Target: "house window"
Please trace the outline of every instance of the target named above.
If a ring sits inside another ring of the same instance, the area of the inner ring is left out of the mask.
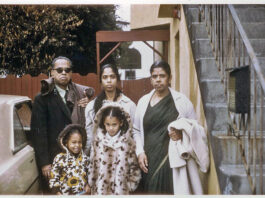
[[[128,80],[134,80],[136,78],[135,73],[135,71],[133,70],[128,70],[126,71],[125,72],[125,79]]]

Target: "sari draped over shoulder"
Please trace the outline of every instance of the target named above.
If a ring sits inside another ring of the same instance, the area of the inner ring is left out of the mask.
[[[152,194],[173,194],[173,183],[172,170],[170,167],[168,157],[168,153],[169,137],[167,128],[169,123],[177,119],[179,113],[176,108],[172,97],[170,93],[152,107],[149,102],[149,104],[145,114],[143,122],[144,126],[144,149],[148,159],[148,174],[143,173],[142,183],[143,191]]]

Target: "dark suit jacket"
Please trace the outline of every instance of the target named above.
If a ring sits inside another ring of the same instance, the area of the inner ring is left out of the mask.
[[[33,140],[38,166],[41,167],[48,164],[52,164],[54,157],[61,151],[58,145],[57,140],[59,133],[63,130],[65,126],[71,123],[71,116],[70,112],[58,93],[56,88],[47,95],[43,95],[39,94],[35,97],[33,105],[31,123],[31,129],[33,133]]]

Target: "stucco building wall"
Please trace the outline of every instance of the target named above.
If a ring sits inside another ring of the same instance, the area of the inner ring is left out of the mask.
[[[168,63],[170,64],[172,72],[172,76],[171,87],[183,93],[190,99],[194,106],[199,122],[204,126],[207,132],[207,127],[202,103],[200,90],[191,47],[185,17],[182,6],[178,5],[170,5],[162,6],[158,4],[156,5],[131,5],[131,30],[144,29],[162,29],[166,28],[170,30],[170,37],[168,53]],[[203,179],[205,191],[208,194],[219,194],[220,192],[214,163],[213,158],[211,152],[211,165],[209,174]],[[172,10],[176,7],[178,7],[180,12],[180,18],[174,18]]]

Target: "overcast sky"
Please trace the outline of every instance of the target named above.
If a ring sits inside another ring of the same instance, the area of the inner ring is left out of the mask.
[[[116,9],[116,14],[119,16],[121,21],[131,22],[130,21],[130,5],[128,4],[119,4],[119,6],[117,10]],[[126,31],[130,30],[130,29],[129,26],[126,27],[122,29]]]

